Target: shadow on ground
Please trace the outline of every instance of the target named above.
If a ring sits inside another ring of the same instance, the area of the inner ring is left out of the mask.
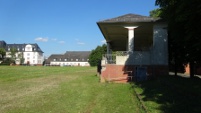
[[[154,80],[150,80],[142,82],[137,82],[133,83],[132,88],[138,93],[148,112],[153,112],[157,111],[167,113],[200,113],[201,111],[201,79],[197,77],[193,78],[193,79],[181,77],[179,76],[175,77],[175,76],[170,75],[168,76],[158,77],[158,78]]]

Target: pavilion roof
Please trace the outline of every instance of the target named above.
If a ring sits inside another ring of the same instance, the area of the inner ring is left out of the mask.
[[[134,14],[127,14],[113,18],[100,21],[97,23],[111,23],[115,22],[113,23],[118,22],[154,22],[158,20],[160,20],[160,18],[155,18],[147,16],[145,16]]]

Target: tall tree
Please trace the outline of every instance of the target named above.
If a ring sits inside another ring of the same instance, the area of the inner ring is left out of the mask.
[[[9,56],[10,54],[12,62],[14,62],[14,64],[17,57],[16,54],[18,52],[16,48],[11,48],[10,51]]]
[[[162,11],[161,15],[163,19],[167,19],[170,38],[169,38],[171,45],[172,53],[171,53],[175,59],[175,61],[179,61],[178,60],[184,64],[188,62],[190,63],[190,76],[193,77],[194,75],[194,66],[196,62],[200,62],[201,58],[200,60],[201,55],[199,54],[201,51],[201,28],[200,30],[201,23],[200,19],[201,15],[201,4],[200,0],[191,0],[193,1],[185,0],[156,0],[156,5],[159,5]]]
[[[98,46],[93,50],[92,51],[90,55],[89,56],[89,62],[91,66],[97,66],[100,61],[102,58],[103,54],[105,54],[107,50],[107,48],[106,44],[101,45],[103,46]]]
[[[4,48],[0,48],[0,59],[3,59],[6,54],[6,52]]]
[[[22,52],[18,54],[18,58],[20,59],[20,64],[23,64],[25,59],[24,60],[23,52]]]

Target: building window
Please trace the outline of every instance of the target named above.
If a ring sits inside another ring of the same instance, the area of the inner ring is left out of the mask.
[[[67,61],[67,59],[63,59],[66,61]]]
[[[55,61],[56,61],[56,59],[52,59]]]
[[[27,53],[27,56],[30,56],[30,53]]]
[[[60,57],[60,62],[62,60]]]
[[[29,58],[31,57],[27,57],[27,60],[31,59]]]
[[[27,47],[27,50],[30,51],[30,47]]]
[[[73,59],[70,60],[73,61]]]
[[[81,60],[84,61],[84,59]]]
[[[78,61],[78,59],[75,60]]]

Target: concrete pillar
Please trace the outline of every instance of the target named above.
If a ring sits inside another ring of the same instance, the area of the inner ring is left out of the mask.
[[[155,24],[153,27],[153,44],[152,59],[152,63],[156,65],[168,65],[168,38],[167,29],[163,29],[168,27],[167,26],[166,24]]]
[[[134,51],[134,29],[138,27],[139,26],[127,26],[129,27],[124,27],[128,29],[128,49],[127,47],[128,50],[126,51]]]
[[[107,54],[110,54],[110,44],[111,43],[107,42]]]
[[[111,43],[107,42],[107,57],[106,55],[108,63],[110,63],[112,60],[112,55],[111,57],[112,53],[112,52],[110,48],[110,44]]]

